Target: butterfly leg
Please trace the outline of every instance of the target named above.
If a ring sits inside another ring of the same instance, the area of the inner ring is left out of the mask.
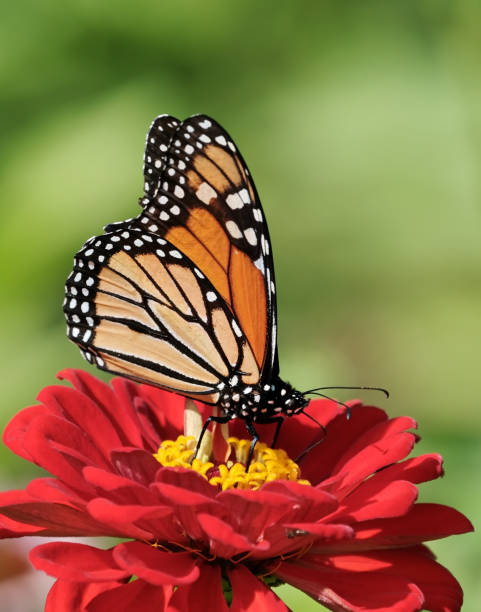
[[[245,422],[247,430],[252,439],[248,455],[248,459],[246,465],[245,471],[247,473],[252,460],[254,450],[257,443],[259,439],[259,436],[251,420],[246,420]]]
[[[224,424],[230,421],[230,417],[226,416],[209,416],[206,420],[202,428],[195,450],[192,461],[196,458],[200,448],[205,433],[211,422],[217,423]]]

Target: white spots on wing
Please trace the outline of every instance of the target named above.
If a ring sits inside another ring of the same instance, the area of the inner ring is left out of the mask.
[[[217,197],[217,193],[207,182],[203,182],[196,191],[196,195],[200,201],[209,206],[211,200]]]
[[[87,257],[91,256],[93,253],[94,252],[93,249],[87,249],[89,250],[85,251],[84,255]]]
[[[86,285],[89,287],[93,285],[94,283],[95,282],[93,277],[88,277],[86,281]]]
[[[217,297],[215,293],[212,291],[208,291],[206,294],[207,299],[209,302],[213,302],[216,301]]]
[[[268,255],[270,251],[269,247],[269,243],[267,239],[265,237],[263,233],[261,236],[261,245],[262,251],[264,255]]]
[[[80,318],[77,314],[73,314],[75,315],[72,315],[72,321],[75,323],[80,323]]]
[[[89,326],[92,327],[93,327],[94,323],[94,321],[92,317],[86,317],[86,321]]]
[[[168,171],[169,176],[174,176],[175,174],[175,169],[171,168],[169,168]]]
[[[247,204],[251,202],[249,194],[247,189],[246,188],[242,188],[238,193],[243,202]]]
[[[161,211],[160,215],[159,213],[159,217],[162,221],[166,221],[170,218],[169,214],[164,211]]]
[[[167,196],[163,195],[158,198],[158,203],[162,205],[165,205],[168,201],[168,200]]]
[[[145,182],[144,185],[144,189],[145,191],[149,191],[150,187],[149,183],[147,182]]]
[[[188,125],[187,127],[187,131],[191,133],[194,132],[194,127],[192,125]]]
[[[175,258],[180,259],[182,258],[182,254],[177,250],[172,250],[168,252],[171,256]]]
[[[143,242],[141,239],[137,238],[134,242],[134,245],[138,247],[142,247],[144,243]]]
[[[185,162],[181,160],[179,160],[177,165],[180,170],[185,170],[186,166]]]
[[[156,168],[160,168],[161,166],[161,160],[157,159],[156,159],[154,163],[154,165]]]
[[[152,242],[153,240],[151,236],[147,234],[143,234],[142,236],[143,240],[147,241],[148,242]]]
[[[73,327],[71,331],[72,336],[76,338],[77,337],[78,337],[80,333],[80,329],[76,327]]]
[[[170,211],[173,215],[177,215],[180,214],[181,211],[179,206],[177,205],[175,205],[171,207]]]
[[[195,149],[194,148],[192,145],[189,144],[185,146],[184,151],[189,155],[193,153]]]
[[[90,307],[89,302],[82,302],[81,306],[81,310],[84,314],[88,312]]]
[[[70,309],[74,309],[75,308],[77,304],[77,300],[74,298],[73,297],[70,301],[69,306]]]
[[[77,272],[77,273],[74,278],[74,282],[78,282],[80,281],[82,277],[82,273],[81,272]]]
[[[123,231],[121,235],[124,239],[128,239],[130,235],[128,231]]]
[[[263,275],[265,275],[265,271],[264,260],[262,256],[255,261],[254,260],[254,265],[261,271]]]
[[[271,286],[271,291],[274,295],[276,293],[275,286],[274,282],[272,280],[270,284]]]
[[[96,359],[98,366],[103,367],[105,364],[104,360],[100,357],[97,356]]]
[[[197,268],[195,268],[194,271],[198,278],[203,279],[205,278],[204,274]]]
[[[199,140],[204,143],[210,143],[211,141],[210,137],[205,134],[201,134],[199,137]]]
[[[165,152],[167,152],[168,148],[165,144],[161,144],[159,147],[160,151]]]
[[[166,245],[166,240],[165,240],[162,238],[157,238],[157,243],[160,245]]]
[[[92,270],[95,268],[95,265],[93,261],[89,261],[88,264],[88,268]],[[108,247],[106,248],[110,247],[111,249],[113,245],[110,244],[106,246]]]
[[[231,151],[235,152],[236,150],[235,145],[230,141],[227,142],[228,146],[231,150]]]
[[[226,197],[226,202],[231,209],[239,209],[243,208],[244,204],[244,202],[241,198],[238,193],[233,193],[235,194],[231,194]]]
[[[256,208],[253,209],[253,214],[256,221],[261,222],[262,222],[262,213],[260,209]]]
[[[226,146],[227,144],[227,142],[224,136],[222,135],[215,137],[215,141],[219,144],[223,146]]]
[[[125,245],[124,246],[124,250],[128,251],[131,250],[131,246],[127,244]],[[100,258],[99,259],[100,261]]]
[[[199,126],[204,129],[207,129],[212,126],[212,124],[210,120],[206,119],[200,122],[199,121]]]
[[[255,246],[257,245],[257,237],[255,232],[253,228],[249,228],[245,230],[244,231],[244,235],[247,241],[250,245]]]
[[[144,217],[141,219],[141,223],[144,224],[148,223],[149,220],[148,217]]]
[[[158,226],[154,224],[150,225],[148,229],[150,229],[148,230],[154,233],[158,231]]]
[[[105,260],[105,256],[103,255],[99,255],[98,257],[98,261],[101,263]]]
[[[176,147],[180,147],[181,145],[180,139],[179,141],[178,139],[174,142],[174,146]]]
[[[84,334],[83,339],[84,342],[87,342],[90,338],[92,336],[92,332],[91,330],[87,330]]]
[[[231,321],[231,325],[236,336],[241,337],[242,337],[242,332],[236,321],[234,319]]]
[[[120,237],[117,235],[115,235],[111,237],[112,242],[118,242],[120,241]]]
[[[185,194],[184,189],[178,185],[176,185],[174,189],[174,195],[179,198],[183,198]]]
[[[82,288],[82,295],[86,297],[89,295],[89,291],[86,287]]]
[[[159,249],[158,250],[157,248],[156,253],[159,257],[165,257],[165,252],[163,250]]]
[[[233,238],[241,238],[242,236],[241,230],[240,230],[238,225],[234,221],[230,220],[226,222],[226,228]]]
[[[75,296],[77,295],[78,291],[76,287],[72,286],[70,289],[70,293]]]

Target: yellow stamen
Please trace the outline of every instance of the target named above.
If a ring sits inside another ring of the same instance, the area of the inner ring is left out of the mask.
[[[266,444],[258,442],[255,447],[251,463],[246,474],[245,466],[252,441],[233,437],[227,438],[236,462],[229,460],[225,463],[216,464],[205,457],[192,459],[195,451],[196,441],[195,437],[180,435],[175,441],[167,440],[162,443],[158,451],[154,456],[163,466],[191,469],[201,474],[211,485],[219,487],[223,490],[235,487],[241,489],[258,489],[266,482],[277,480],[289,480],[308,485],[309,481],[300,478],[300,467],[281,449],[271,449]]]

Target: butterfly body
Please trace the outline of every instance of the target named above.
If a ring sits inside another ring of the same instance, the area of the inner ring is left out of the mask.
[[[267,422],[298,413],[309,403],[304,395],[279,378],[276,336],[276,305],[273,261],[267,225],[258,196],[246,165],[229,136],[215,121],[205,116],[194,116],[182,122],[170,116],[161,116],[154,121],[148,133],[144,161],[144,195],[140,200],[142,211],[138,217],[106,226],[104,234],[89,239],[75,257],[73,270],[67,280],[64,306],[69,338],[78,344],[85,358],[101,369],[173,391],[218,407],[225,418],[241,418],[249,422]]]

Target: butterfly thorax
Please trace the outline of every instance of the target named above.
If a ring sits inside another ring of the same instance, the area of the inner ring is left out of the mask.
[[[231,418],[237,418],[250,419],[254,421],[259,421],[282,415],[291,416],[300,412],[308,405],[309,401],[301,392],[296,390],[289,384],[278,378],[270,384],[258,385],[244,385],[239,376],[233,375],[227,384],[222,383],[221,398],[219,404],[225,415]]]

